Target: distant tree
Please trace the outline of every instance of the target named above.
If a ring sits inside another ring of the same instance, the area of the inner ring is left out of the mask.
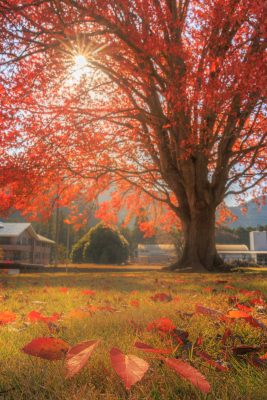
[[[173,245],[174,244],[176,252],[178,259],[180,259],[183,253],[185,242],[183,231],[180,230],[176,228],[173,228],[171,232],[171,237]]]
[[[74,245],[71,255],[72,262],[76,262],[80,263],[84,262],[102,264],[121,264],[127,262],[129,254],[129,243],[117,228],[113,228],[100,223],[92,228],[80,239],[78,243]]]

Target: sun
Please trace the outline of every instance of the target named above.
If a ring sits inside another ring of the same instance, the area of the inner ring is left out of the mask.
[[[82,76],[88,73],[88,71],[89,67],[87,58],[84,55],[80,54],[76,54],[73,58],[73,64],[71,68],[71,72],[72,78],[73,78],[78,81],[80,80]]]
[[[74,56],[74,68],[81,69],[87,66],[88,64],[87,60],[85,56],[81,54],[79,54]]]

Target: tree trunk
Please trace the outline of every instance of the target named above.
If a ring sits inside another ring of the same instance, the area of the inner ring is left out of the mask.
[[[169,268],[172,269],[189,268],[194,271],[204,272],[218,270],[223,265],[223,261],[220,258],[216,250],[215,237],[215,208],[204,207],[200,208],[197,208],[190,213],[190,216],[184,217],[182,220],[185,243],[181,259]]]

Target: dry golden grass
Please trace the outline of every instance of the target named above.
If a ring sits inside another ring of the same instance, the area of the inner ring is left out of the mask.
[[[154,271],[146,272],[141,270],[133,272],[130,265],[129,272],[120,272],[121,267],[114,267],[115,272],[67,273],[58,273],[28,274],[13,276],[1,275],[1,311],[13,311],[17,316],[16,322],[0,327],[0,364],[1,368],[0,391],[4,399],[45,400],[49,399],[92,400],[141,400],[205,399],[205,395],[165,367],[162,362],[136,349],[133,345],[136,340],[144,342],[156,347],[165,348],[170,347],[169,336],[163,338],[156,332],[148,332],[146,328],[147,324],[160,317],[170,318],[178,328],[189,332],[189,339],[193,344],[200,333],[203,338],[202,349],[209,353],[214,359],[222,359],[221,340],[226,325],[210,317],[194,313],[196,303],[227,313],[231,306],[228,302],[228,297],[236,294],[239,287],[251,290],[261,290],[267,299],[267,274],[258,270],[245,273],[227,274],[177,274],[158,271],[158,266]],[[219,400],[267,400],[267,368],[256,368],[248,362],[248,356],[241,358],[229,356],[230,372],[219,372],[199,359],[192,350],[178,347],[173,356],[182,357],[190,362],[206,376],[213,389],[206,399]],[[81,341],[100,338],[102,341],[87,366],[75,377],[69,380],[65,379],[62,361],[52,362],[25,355],[20,349],[34,338],[51,334],[73,345]],[[113,347],[117,347],[127,354],[134,354],[148,361],[152,365],[143,380],[127,392],[120,379],[110,367],[109,350]],[[267,341],[267,335],[264,330],[253,328],[243,320],[238,320],[231,328],[237,344],[260,344]],[[52,334],[45,323],[27,323],[27,314],[33,309],[49,315],[57,311],[61,316]],[[117,312],[97,311],[85,318],[78,319],[73,310],[87,310],[89,305],[113,306]],[[154,302],[149,298],[160,291],[180,298],[169,302]],[[253,315],[267,324],[266,307],[254,307]],[[219,280],[227,280],[229,285],[236,286],[235,290],[225,289],[223,284],[215,284]],[[96,291],[95,296],[86,296],[80,292],[86,288]],[[140,305],[138,309],[130,304],[132,300],[138,300]],[[248,300],[244,294],[237,293],[241,302]],[[66,294],[60,291],[61,287],[69,288]]]

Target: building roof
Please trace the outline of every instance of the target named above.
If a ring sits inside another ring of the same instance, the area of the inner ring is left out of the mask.
[[[175,250],[175,248],[174,244],[138,244],[138,249],[144,251],[153,250],[170,251]],[[248,251],[249,249],[246,245],[242,244],[237,244],[231,245],[233,244],[216,244],[216,249],[219,251]]]
[[[41,235],[37,234],[38,238],[39,241],[48,243],[52,244],[56,243],[54,241],[45,237]]]
[[[139,244],[138,247],[139,254],[142,253],[142,254],[151,255],[160,255],[169,254],[175,253],[175,246],[172,244]]]
[[[223,252],[232,251],[230,252],[235,251],[239,252],[248,251],[249,249],[246,245],[242,244],[216,244],[216,248],[218,252],[223,251]]]
[[[138,244],[138,248],[143,249],[155,249],[170,250],[175,249],[175,248],[174,244]]]
[[[31,227],[31,224],[29,223],[5,223],[1,222],[0,225],[0,237],[17,237],[30,227]]]
[[[41,235],[37,234],[30,223],[8,223],[0,222],[0,237],[16,237],[20,236],[23,232],[27,230],[34,239],[41,242],[45,242],[50,244],[54,244],[55,242]]]

